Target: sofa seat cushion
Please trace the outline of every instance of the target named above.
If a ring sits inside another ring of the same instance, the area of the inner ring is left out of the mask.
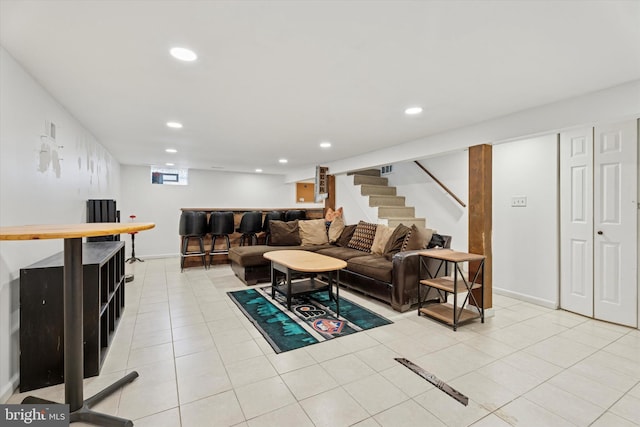
[[[318,250],[317,253],[346,261],[352,258],[356,257],[360,257],[370,255],[370,253],[361,251],[356,249],[349,248],[343,247],[332,247]]]
[[[262,265],[269,265],[270,261],[263,257],[264,253],[277,250],[297,250],[302,248],[299,246],[278,246],[256,245],[254,246],[248,246],[232,247],[229,251],[228,257],[230,261],[235,263],[243,267],[250,267]]]
[[[391,283],[392,279],[392,273],[393,263],[381,255],[366,255],[368,256],[363,256],[352,258],[347,261],[347,270],[367,276],[386,283]]]

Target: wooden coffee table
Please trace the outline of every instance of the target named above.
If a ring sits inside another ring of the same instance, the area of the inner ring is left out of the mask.
[[[345,261],[335,258],[303,250],[281,250],[268,252],[262,256],[271,261],[272,298],[275,298],[275,292],[285,295],[287,300],[287,308],[291,311],[291,300],[292,296],[304,294],[326,289],[328,290],[330,298],[336,301],[336,316],[339,316],[339,271],[348,265]],[[326,273],[328,278],[327,284],[316,279],[317,273]],[[284,284],[278,285],[277,271],[284,273],[285,279]],[[304,281],[292,282],[293,275],[309,276]],[[334,281],[336,286],[335,298],[331,288]]]

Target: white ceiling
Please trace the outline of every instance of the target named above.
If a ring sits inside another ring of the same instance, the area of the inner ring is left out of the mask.
[[[293,168],[327,163],[548,103],[640,79],[640,1],[284,1],[56,0],[22,1],[0,0],[0,43],[123,164],[161,165],[169,161],[188,168],[252,171],[259,167],[268,173],[286,173]],[[190,47],[200,56],[195,63],[181,63],[170,57],[168,50],[175,46]],[[425,111],[418,118],[403,115],[404,108],[419,104]],[[182,122],[185,128],[175,131],[164,126],[169,119]],[[330,150],[318,148],[323,139],[334,143]],[[290,159],[287,165],[277,164],[280,156]],[[177,148],[178,154],[165,154],[165,148]]]

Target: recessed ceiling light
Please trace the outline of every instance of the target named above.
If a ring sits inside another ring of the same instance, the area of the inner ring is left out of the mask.
[[[167,166],[175,166],[175,164],[173,163],[168,163],[170,162],[164,164]]]
[[[175,47],[171,49],[170,50],[170,54],[175,58],[184,61],[189,61],[187,62],[193,61],[197,59],[197,55],[192,50],[184,48],[179,47]]]
[[[255,171],[257,173],[262,173],[263,171],[262,169],[258,168],[256,168]]]
[[[320,145],[321,148],[330,148],[332,146],[331,142],[325,141],[326,142],[321,142]]]
[[[423,110],[422,107],[410,107],[406,109],[405,110],[405,114],[408,115],[416,115],[422,113]]]
[[[280,158],[282,159],[279,159],[279,163],[284,164],[288,163],[288,160],[284,158]]]
[[[169,148],[165,150],[167,153],[177,153],[177,150],[176,149]]]
[[[171,122],[167,122],[166,125],[167,126],[171,128],[179,129],[183,127],[182,123],[170,121]]]

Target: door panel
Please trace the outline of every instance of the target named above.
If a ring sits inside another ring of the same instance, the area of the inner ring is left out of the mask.
[[[560,180],[561,250],[561,282],[560,305],[564,309],[588,316],[593,317],[593,270],[592,266],[593,252],[593,163],[593,128],[589,128],[560,134]]]
[[[637,212],[637,157],[638,141],[636,121],[595,127],[594,178],[594,240],[594,316],[599,319],[635,327],[637,323]]]
[[[571,258],[570,287],[570,292],[572,296],[587,298],[591,292],[590,289],[587,293],[587,289],[591,287],[591,283],[587,284],[588,278],[585,277],[585,268],[584,266],[588,264],[592,255],[590,252],[590,246],[583,240],[577,240],[573,239],[571,242],[571,249],[570,254]]]
[[[619,164],[604,164],[600,166],[600,194],[598,207],[600,211],[600,222],[603,224],[621,224],[620,209],[620,201],[621,173]]]
[[[597,278],[596,283],[601,283],[599,297],[604,302],[616,304],[620,304],[622,295],[621,288],[622,284],[620,278],[620,273],[621,269],[620,262],[621,257],[620,250],[620,245],[606,242],[598,242],[601,255],[603,259],[601,273]]]

